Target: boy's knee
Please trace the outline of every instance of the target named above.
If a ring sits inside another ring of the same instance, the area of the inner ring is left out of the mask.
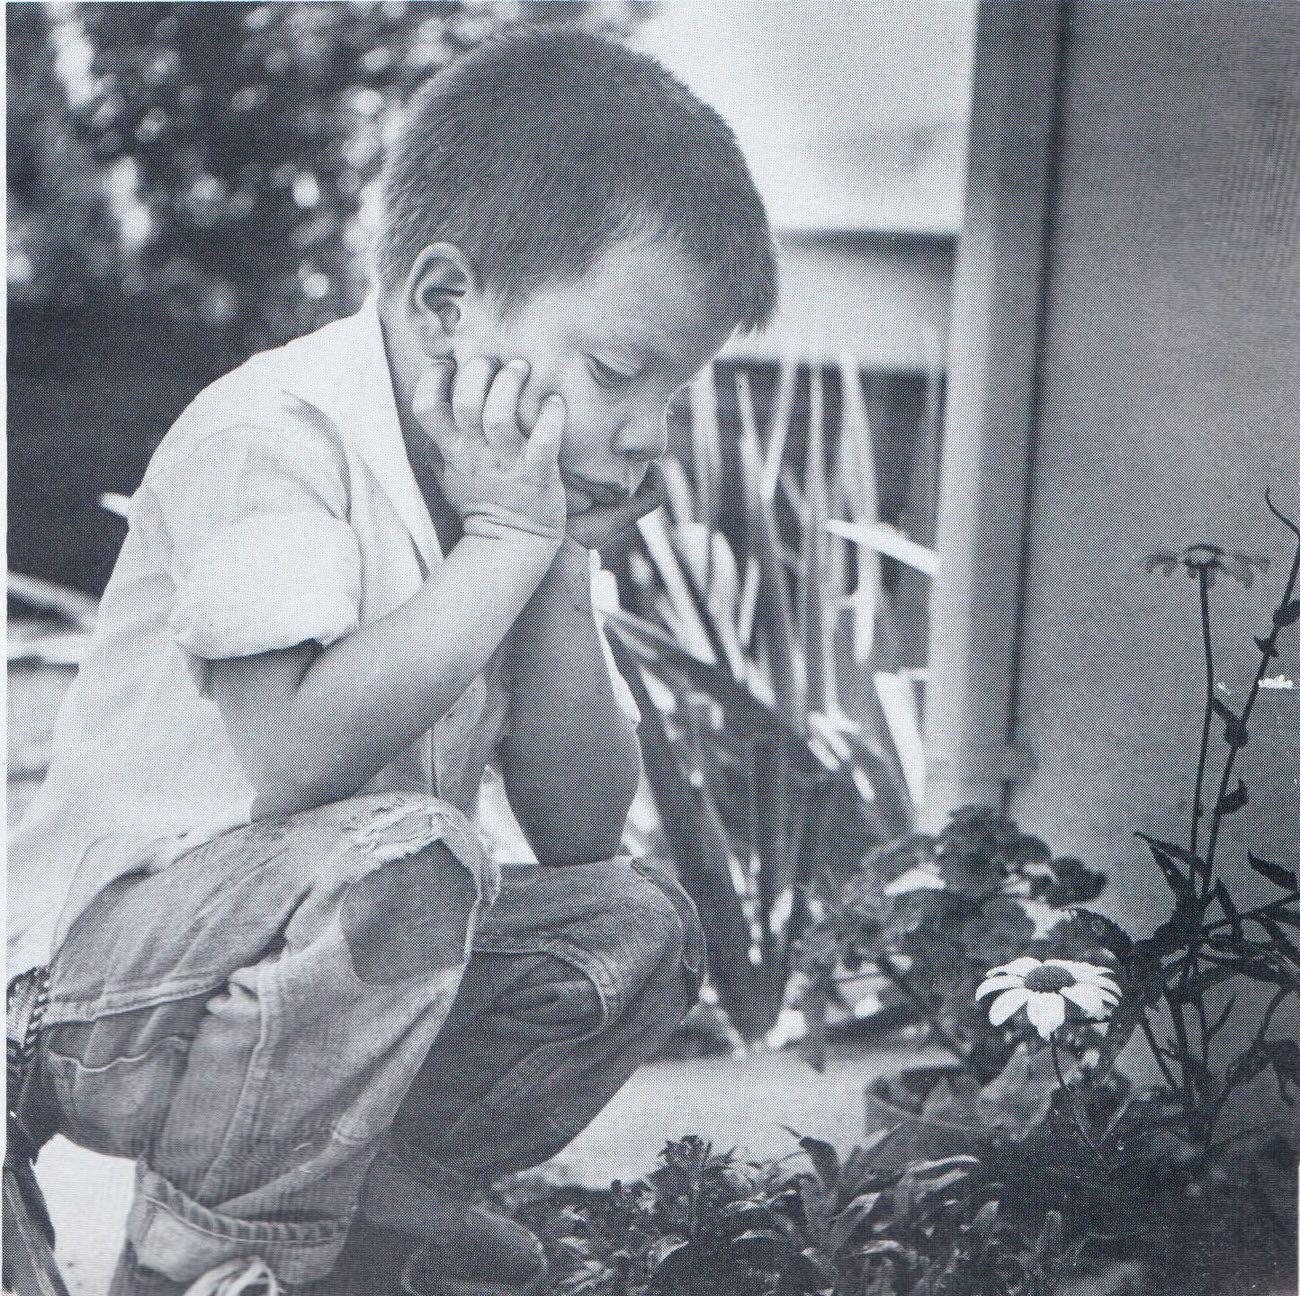
[[[357,977],[368,984],[389,984],[414,977],[426,976],[466,962],[472,920],[479,896],[473,875],[443,842],[435,842],[410,855],[373,868],[350,884],[342,902],[340,920]]]
[[[684,966],[698,982],[703,949],[703,936],[693,904],[673,879],[639,861],[615,860],[615,885],[611,888],[609,914],[611,929],[618,937],[614,957],[630,973],[640,969],[645,977],[680,976]]]
[[[335,825],[353,862],[339,915],[357,977],[370,984],[384,984],[427,975],[465,963],[474,913],[481,899],[492,900],[493,888],[486,864],[466,820],[453,806],[428,796],[377,796],[358,799],[341,808]]]

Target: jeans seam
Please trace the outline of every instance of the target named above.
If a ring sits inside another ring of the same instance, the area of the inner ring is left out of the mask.
[[[264,964],[258,973],[257,986],[261,1021],[257,1042],[252,1051],[239,1094],[217,1152],[204,1172],[196,1199],[210,1198],[213,1183],[218,1181],[233,1153],[237,1134],[242,1132],[242,1127],[251,1124],[256,1115],[258,1098],[265,1087],[267,1072],[266,1055],[274,1035],[278,1028],[279,1014],[277,1010],[279,996],[278,963]]]
[[[229,974],[213,970],[164,979],[146,978],[117,983],[103,988],[93,996],[63,997],[53,992],[45,1019],[47,1026],[80,1022],[93,1022],[103,1018],[131,1013],[170,1002],[192,998],[213,993],[225,983]]]

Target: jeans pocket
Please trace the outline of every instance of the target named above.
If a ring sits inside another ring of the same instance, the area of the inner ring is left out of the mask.
[[[181,1036],[167,1036],[139,1055],[120,1058],[98,1066],[87,1066],[78,1058],[47,1050],[43,1060],[58,1111],[58,1131],[79,1146],[108,1155],[135,1159],[148,1157],[166,1119],[170,1097],[185,1066],[190,1040]]]

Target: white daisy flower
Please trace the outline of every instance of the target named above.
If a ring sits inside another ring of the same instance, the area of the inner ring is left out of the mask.
[[[990,971],[976,993],[976,1000],[995,995],[988,1018],[993,1025],[1001,1025],[1023,1007],[1031,1023],[1046,1041],[1065,1021],[1067,1000],[1092,1019],[1103,1020],[1110,1016],[1122,995],[1110,969],[1081,962],[1059,959],[1040,960],[1026,956]]]

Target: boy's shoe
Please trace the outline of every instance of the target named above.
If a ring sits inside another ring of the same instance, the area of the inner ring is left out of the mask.
[[[465,1209],[442,1236],[425,1240],[408,1260],[400,1275],[402,1296],[530,1296],[541,1288],[547,1275],[547,1262],[541,1243],[535,1235],[511,1219],[480,1205]]]
[[[434,1215],[426,1211],[421,1217],[422,1236],[418,1239],[373,1224],[358,1216],[327,1291],[342,1296],[358,1293],[412,1296],[530,1296],[543,1284],[548,1266],[538,1237],[512,1220],[481,1205],[458,1204]]]

